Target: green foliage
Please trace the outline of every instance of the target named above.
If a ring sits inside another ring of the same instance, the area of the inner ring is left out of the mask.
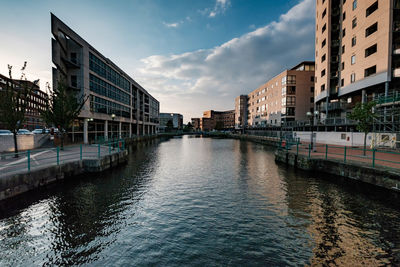
[[[357,103],[353,110],[352,109],[352,113],[348,115],[348,118],[351,119],[358,121],[358,123],[356,127],[358,131],[368,134],[370,131],[373,121],[376,116],[373,112],[373,107],[375,107],[376,103],[372,101],[371,102],[363,103]]]
[[[61,134],[61,148],[64,144],[64,134],[66,134],[68,129],[72,126],[73,121],[77,118],[83,107],[88,98],[83,95],[78,98],[76,94],[72,90],[68,90],[63,80],[57,82],[58,85],[57,88],[52,91],[49,96],[49,100],[46,106],[45,110],[41,115],[44,121],[49,125],[53,125],[58,128]]]
[[[352,113],[348,115],[348,118],[351,119],[355,120],[358,122],[356,126],[357,130],[364,133],[364,157],[366,154],[366,141],[367,135],[370,131],[372,124],[373,126],[373,121],[376,116],[373,112],[373,108],[374,108],[376,104],[374,101],[370,101],[372,102],[362,103],[358,102],[352,111]]]
[[[26,109],[27,109],[33,87],[38,84],[39,80],[37,80],[32,83],[27,83],[24,72],[28,63],[24,61],[24,64],[21,70],[22,74],[19,81],[13,81],[12,74],[12,66],[8,65],[9,74],[9,78],[6,79],[6,83],[4,87],[0,90],[0,107],[1,119],[5,125],[7,129],[13,133],[14,139],[14,151],[17,158],[18,149],[16,136],[19,129],[24,125],[25,119]]]

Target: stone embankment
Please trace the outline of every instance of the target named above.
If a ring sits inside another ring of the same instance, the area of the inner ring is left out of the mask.
[[[281,150],[277,149],[275,153],[275,161],[289,166],[306,171],[337,176],[368,184],[389,190],[393,192],[400,193],[400,169],[394,168],[387,168],[383,166],[373,167],[363,162],[358,162],[352,161],[344,162],[340,160],[317,158],[310,158],[306,155],[302,154],[298,154],[289,150]],[[273,147],[278,147],[280,142],[278,137],[257,136],[251,135],[230,134],[226,137],[254,142]]]
[[[380,168],[374,168],[361,162],[345,162],[333,159],[328,159],[308,158],[308,156],[294,153],[289,151],[278,149],[275,153],[275,158],[276,162],[282,163],[302,170],[314,172],[330,174],[358,181],[383,188],[400,193],[400,170],[392,168],[378,167]]]
[[[103,156],[97,159],[95,158],[85,159],[65,162],[58,165],[50,165],[36,168],[32,170],[3,176],[0,180],[0,200],[7,199],[40,187],[66,178],[75,176],[86,173],[95,173],[104,171],[127,161],[128,155],[128,150],[124,150],[112,154]]]

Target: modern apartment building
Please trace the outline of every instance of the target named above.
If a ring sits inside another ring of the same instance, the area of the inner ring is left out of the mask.
[[[215,129],[218,130],[229,130],[234,128],[235,124],[235,110],[223,111],[219,111],[209,110],[203,112],[203,116],[200,120],[200,129],[203,131],[210,131]]]
[[[10,78],[0,74],[0,90],[6,87],[6,82],[13,83],[15,90],[23,90],[23,88],[27,88],[32,89],[28,99],[29,102],[25,114],[25,121],[21,128],[32,130],[40,128],[42,129],[46,127],[45,123],[41,117],[41,113],[46,107],[48,100],[48,94],[45,92],[40,90],[39,84],[26,80],[22,80],[14,79],[10,80]],[[4,129],[5,127],[1,120],[1,115],[0,117],[0,129]]]
[[[320,112],[322,122],[329,122],[336,118],[345,118],[357,102],[363,102],[371,100],[378,100],[377,114],[381,111],[388,115],[376,120],[384,122],[393,119],[396,112],[394,105],[388,98],[398,93],[400,72],[400,0],[317,0],[316,9],[316,35],[315,46],[316,70],[315,99],[316,107]]]
[[[183,127],[183,115],[176,113],[160,113],[160,129],[162,128],[166,128],[169,120],[170,122],[171,120],[174,129],[176,129],[181,130]]]
[[[104,56],[54,15],[51,13],[52,49],[52,60],[55,66],[53,70],[53,86],[56,87],[59,81],[65,82],[69,89],[75,91],[78,98],[83,95],[90,96],[72,129],[72,140],[83,139],[85,144],[91,139],[139,135],[152,134],[156,133],[159,122],[159,102],[134,80],[110,60]]]
[[[235,101],[236,123],[237,128],[244,127],[247,125],[251,127],[279,126],[283,123],[301,120],[307,120],[307,111],[313,111],[314,99],[314,62],[306,61],[301,63],[289,70],[286,70],[276,76],[247,95],[237,97]],[[247,118],[245,115],[247,112]]]
[[[194,130],[200,130],[200,118],[191,118],[191,123],[192,125]]]

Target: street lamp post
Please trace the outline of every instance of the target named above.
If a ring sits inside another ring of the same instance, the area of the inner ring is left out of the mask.
[[[319,113],[318,111],[310,112],[311,111],[307,112],[307,116],[310,120],[311,134],[311,138],[310,142],[311,146],[311,148],[314,152],[313,148],[314,150],[313,133],[314,119],[315,117],[318,118]]]
[[[111,133],[111,138],[113,139],[114,138],[113,133],[113,127],[114,123],[113,125],[116,115],[114,113],[112,114],[111,115],[112,120]]]

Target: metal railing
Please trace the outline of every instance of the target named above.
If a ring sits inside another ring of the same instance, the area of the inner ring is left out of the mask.
[[[324,144],[316,144],[302,143],[298,141],[288,140],[282,140],[279,144],[278,149],[282,150],[291,151],[297,155],[304,155],[308,157],[308,159],[320,159],[341,161],[345,163],[349,162],[373,167],[373,168],[384,167],[395,169],[400,169],[400,153],[395,151],[382,150],[376,149],[366,149],[358,147],[341,146]]]
[[[102,143],[87,145],[82,144],[78,145],[66,146],[62,149],[58,146],[54,148],[29,150],[17,153],[8,153],[0,154],[0,176],[7,174],[24,171],[30,172],[32,169],[39,168],[46,166],[57,166],[64,163],[87,159],[99,159],[102,157],[116,153],[125,150],[125,141],[122,139],[117,139],[115,140],[109,140]]]

